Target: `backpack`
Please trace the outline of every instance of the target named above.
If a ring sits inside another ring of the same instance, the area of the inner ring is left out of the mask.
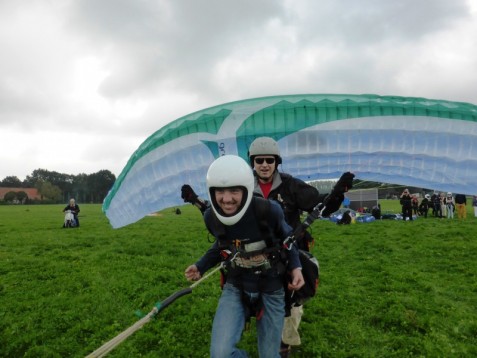
[[[371,212],[372,216],[376,219],[378,220],[381,219],[381,211],[379,207],[378,206],[374,206]]]
[[[348,210],[344,212],[341,219],[337,222],[338,225],[345,224],[351,224],[352,218],[351,220],[350,211]]]
[[[291,292],[287,287],[289,278],[285,275],[284,285],[286,308],[287,315],[289,316],[290,308],[294,306],[299,306],[311,298],[315,296],[319,282],[319,262],[311,253],[298,248],[300,262],[302,267],[302,272],[305,282],[304,286],[300,290]],[[254,198],[251,203],[254,207],[262,237],[264,238],[266,242],[270,242],[271,235],[268,223],[268,217],[270,209],[270,201],[260,198]],[[213,215],[209,215],[210,221],[205,223],[209,231],[221,234],[225,234],[225,226]],[[221,281],[222,286],[225,282],[226,278],[222,274]]]

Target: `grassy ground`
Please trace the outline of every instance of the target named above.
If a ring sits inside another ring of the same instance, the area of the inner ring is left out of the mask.
[[[179,289],[189,286],[182,275],[185,267],[196,260],[210,245],[199,212],[191,206],[181,207],[182,215],[175,215],[172,208],[122,229],[112,230],[98,205],[81,205],[81,228],[61,230],[63,206],[0,206],[0,357],[84,357],[137,321],[136,311],[149,312],[155,304]],[[475,256],[477,251],[476,222],[469,207],[469,218],[463,221],[421,217],[413,222],[387,221],[341,226],[325,221],[314,222],[312,229],[316,242],[313,251],[320,261],[321,281],[317,297],[307,303],[301,328],[303,345],[294,351],[297,357],[468,357],[477,355],[477,267]],[[217,275],[195,288],[192,294],[179,299],[111,353],[110,357],[207,357],[212,319],[220,292]],[[241,345],[256,357],[254,325],[244,335]],[[382,211],[399,211],[397,201],[382,201]]]

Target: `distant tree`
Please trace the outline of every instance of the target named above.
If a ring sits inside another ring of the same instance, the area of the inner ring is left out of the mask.
[[[17,198],[17,193],[13,191],[8,191],[4,196],[4,201],[9,203],[14,202]]]
[[[73,195],[73,184],[74,175],[59,173],[55,171],[49,171],[45,169],[37,169],[33,171],[31,176],[26,176],[25,182],[29,183],[32,186],[36,187],[38,182],[48,182],[60,189],[63,201],[67,201],[69,197]]]
[[[115,175],[108,170],[100,170],[99,172],[87,175],[83,173],[76,175],[64,174],[53,171],[49,171],[45,169],[36,169],[22,183],[22,187],[36,187],[42,196],[51,200],[57,200],[45,194],[49,190],[49,186],[43,187],[44,183],[48,183],[54,186],[60,190],[60,201],[67,201],[73,197],[79,202],[102,202],[105,197],[114,183],[116,179]],[[53,195],[50,191],[48,195]]]
[[[75,197],[78,202],[86,202],[88,197],[89,192],[88,183],[88,175],[83,173],[81,173],[75,176],[74,176],[72,185],[73,187],[73,192],[72,196]]]
[[[36,188],[37,188],[42,197],[42,199],[48,199],[55,202],[61,202],[63,199],[63,197],[61,189],[57,186],[52,184],[52,183],[45,181],[38,181],[36,184]]]
[[[16,194],[16,196],[17,200],[21,202],[23,204],[28,200],[28,196],[26,192],[24,191],[18,191]]]
[[[87,180],[88,184],[89,194],[89,200],[92,202],[102,202],[106,196],[109,190],[112,186],[116,178],[109,170],[102,170],[98,172],[90,175],[89,175]]]
[[[5,187],[22,187],[22,183],[18,177],[14,176],[7,176],[0,182],[0,186]]]

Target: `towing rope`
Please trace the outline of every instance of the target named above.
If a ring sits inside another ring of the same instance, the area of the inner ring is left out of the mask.
[[[87,358],[96,358],[103,357],[112,350],[147,323],[162,310],[181,296],[191,293],[192,289],[212,275],[223,267],[223,262],[213,270],[191,285],[189,287],[176,292],[163,301],[156,303],[153,309],[148,314],[133,325],[105,344],[86,357]],[[322,214],[326,207],[326,199],[323,204],[319,203],[307,217],[304,221],[284,242],[285,247],[290,250],[296,239],[297,232],[301,230],[305,230],[318,218],[322,216]],[[231,260],[232,262],[238,256],[238,251]]]
[[[189,287],[176,292],[161,302],[157,302],[152,310],[144,317],[115,337],[93,352],[85,358],[96,358],[103,357],[124,341],[134,333],[140,329],[161,311],[178,298],[183,296],[192,292],[192,289],[209,277],[222,268],[222,264],[221,264],[190,286]]]

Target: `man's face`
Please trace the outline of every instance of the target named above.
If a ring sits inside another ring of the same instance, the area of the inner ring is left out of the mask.
[[[239,209],[242,202],[243,194],[243,189],[239,188],[215,188],[215,198],[217,203],[222,210],[226,215],[232,215],[236,213]]]
[[[262,155],[254,157],[254,168],[259,178],[263,182],[269,182],[272,180],[273,176],[276,166],[276,161],[273,155]]]

